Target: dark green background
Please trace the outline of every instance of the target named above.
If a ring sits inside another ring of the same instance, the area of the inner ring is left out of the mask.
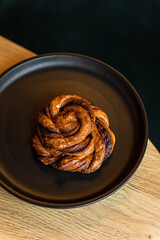
[[[0,0],[0,34],[20,44],[38,54],[52,52],[71,52],[85,54],[99,59],[104,61],[124,74],[137,90],[143,101],[147,112],[149,123],[149,137],[159,150],[160,148],[160,139],[159,135],[160,129],[160,96],[159,98],[160,87],[160,0],[67,0]]]

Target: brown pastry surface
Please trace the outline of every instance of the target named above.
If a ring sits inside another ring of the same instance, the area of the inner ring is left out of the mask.
[[[115,135],[109,128],[109,120],[106,114],[101,110],[86,100],[76,95],[61,95],[52,100],[42,113],[41,111],[38,117],[37,132],[31,141],[39,160],[44,164],[51,166],[60,170],[73,172],[90,173],[95,171],[102,165],[103,161],[111,155],[115,144]]]

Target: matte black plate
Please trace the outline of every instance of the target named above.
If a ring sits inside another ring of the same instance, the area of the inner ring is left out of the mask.
[[[140,98],[133,87],[121,74],[111,67],[100,61],[84,56],[73,54],[51,54],[36,57],[16,65],[1,76],[0,82],[0,171],[1,185],[17,196],[34,203],[55,207],[70,207],[83,205],[93,202],[109,195],[125,183],[134,172],[138,166],[143,156],[146,147],[148,136],[148,129],[146,113]],[[76,94],[86,99],[101,108],[109,116],[110,126],[116,137],[116,144],[112,155],[95,173],[87,174],[63,172],[44,165],[37,160],[31,145],[31,140],[36,128],[36,123],[38,112],[51,100],[56,96],[63,94]]]

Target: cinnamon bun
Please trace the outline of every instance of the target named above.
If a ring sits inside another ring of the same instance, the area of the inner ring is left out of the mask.
[[[114,148],[115,142],[115,136],[109,127],[109,120],[106,114],[101,110],[86,100],[76,95],[61,95],[52,100],[39,115],[38,118],[37,131],[32,140],[32,144],[39,159],[43,164],[48,165],[60,170],[72,172],[90,173],[99,169],[103,162],[105,160],[110,156]]]

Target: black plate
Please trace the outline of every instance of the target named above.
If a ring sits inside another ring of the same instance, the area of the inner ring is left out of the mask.
[[[95,59],[81,55],[71,54],[50,54],[36,57],[16,65],[1,76],[0,84],[0,171],[1,185],[17,196],[34,203],[55,207],[70,207],[84,205],[98,200],[111,194],[126,182],[128,178],[132,175],[138,166],[143,156],[146,147],[148,136],[148,128],[147,119],[144,107],[140,98],[135,90],[124,76],[111,67],[104,63]],[[38,113],[46,104],[56,96],[63,94],[76,94],[88,100],[102,109],[109,116],[110,122],[110,127],[116,135],[116,143],[114,151],[110,158],[104,163],[98,171],[87,175],[83,174],[64,172],[45,166],[38,161],[31,146],[31,140],[36,128],[36,121]]]

